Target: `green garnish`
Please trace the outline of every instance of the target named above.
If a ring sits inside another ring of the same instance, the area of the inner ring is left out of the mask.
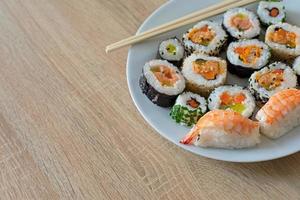
[[[179,105],[175,105],[171,110],[170,115],[173,120],[177,123],[183,124],[187,126],[192,126],[197,123],[197,122],[203,115],[203,114],[200,108],[194,110],[190,110],[186,107]]]

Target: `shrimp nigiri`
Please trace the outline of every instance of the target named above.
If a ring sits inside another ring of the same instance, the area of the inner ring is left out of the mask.
[[[287,89],[273,95],[270,99],[258,112],[255,118],[259,121],[261,133],[265,135],[270,138],[275,139],[285,134],[300,124],[300,90],[294,89]]]
[[[209,112],[201,118],[188,134],[181,142],[183,144],[192,144],[203,147],[207,147],[226,148],[230,149],[239,148],[245,148],[254,146],[260,142],[259,124],[249,119],[244,117],[240,114],[236,112],[227,110],[215,110]]]

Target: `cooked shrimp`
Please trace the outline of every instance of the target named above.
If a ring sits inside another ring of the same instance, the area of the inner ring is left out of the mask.
[[[242,116],[241,114],[232,111],[224,110],[213,110],[215,111],[211,111],[202,117],[195,126],[190,132],[184,139],[180,141],[183,144],[193,144],[198,135],[199,136],[201,137],[202,132],[204,129],[219,130],[225,131],[227,133],[224,135],[245,136],[249,136],[253,133],[253,129],[257,129],[258,127],[258,123],[251,120]],[[211,136],[215,135],[212,132]]]

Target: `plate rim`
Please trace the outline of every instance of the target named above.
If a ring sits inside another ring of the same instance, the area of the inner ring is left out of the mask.
[[[300,151],[300,149],[298,149],[292,150],[286,153],[271,155],[265,158],[257,159],[231,159],[229,158],[223,159],[217,156],[212,155],[208,155],[197,152],[189,148],[186,148],[178,143],[177,143],[172,140],[164,133],[157,128],[146,116],[142,111],[139,104],[138,104],[133,91],[133,88],[130,83],[129,78],[129,73],[132,51],[132,47],[130,47],[128,51],[126,66],[126,75],[127,83],[129,91],[131,98],[133,101],[136,108],[138,109],[139,113],[150,126],[160,135],[165,139],[182,149],[192,153],[196,155],[211,159],[228,162],[239,163],[254,163],[258,162],[269,161],[285,157],[296,153]],[[173,3],[177,1],[175,0],[171,0],[166,2],[152,12],[143,22],[139,27],[136,33],[137,34],[139,34],[144,27],[151,21],[151,19],[159,13],[164,9],[169,6]]]

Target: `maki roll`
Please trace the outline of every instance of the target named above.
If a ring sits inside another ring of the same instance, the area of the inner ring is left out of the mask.
[[[261,128],[261,132],[268,137],[274,139],[278,138],[282,136],[290,131],[294,128],[300,125],[300,90],[294,89],[287,89],[277,93],[273,96],[270,99],[257,113],[256,118],[259,122]]]
[[[206,113],[207,109],[207,104],[205,98],[201,97],[200,95],[189,92],[182,93],[184,94],[179,95],[174,106],[173,107],[170,114],[171,118],[177,122],[175,123],[179,123],[183,125],[190,126],[196,124],[200,117],[201,117]]]
[[[268,101],[271,96],[278,92],[288,88],[295,88],[297,84],[297,78],[293,70],[288,66],[280,62],[275,62],[264,68],[252,74],[249,80],[250,84],[249,83],[249,88],[251,92],[255,97],[258,100],[264,103]]]
[[[244,78],[245,77],[249,77],[253,72],[258,70],[267,65],[271,56],[270,49],[265,43],[260,41],[256,39],[251,39],[253,40],[243,40],[236,42],[232,42],[229,46],[227,50],[227,58],[230,64],[229,64],[228,68],[229,72],[230,72],[239,76],[240,77]]]
[[[238,113],[226,110],[215,110],[209,112],[203,116],[185,137],[180,142],[183,144],[194,144],[195,146],[206,147],[233,149],[247,148],[252,147],[260,143],[260,139],[259,126],[258,122],[256,122],[244,117]]]
[[[143,93],[155,104],[162,107],[171,107],[174,103],[178,95],[183,92],[185,86],[185,82],[184,78],[178,69],[172,64],[166,61],[162,60],[153,60],[146,63],[143,68],[143,73],[139,81],[140,88],[141,88]]]
[[[184,53],[184,48],[180,41],[176,38],[170,38],[160,43],[158,52],[160,58],[168,61],[178,67],[181,67],[183,60],[185,52]]]
[[[195,51],[209,55],[218,55],[220,51],[226,42],[228,37],[226,33],[220,25],[214,22],[208,21],[201,21],[186,33],[183,36],[183,44],[189,56],[191,54]]]
[[[223,86],[216,88],[211,94],[208,99],[208,106],[210,110],[215,110],[219,109],[224,110],[230,110],[239,113],[245,117],[250,117],[252,114],[255,108],[255,100],[251,93],[246,89],[243,88],[239,86]]]
[[[292,59],[300,55],[300,28],[294,26],[287,23],[280,23],[278,24],[269,26],[266,33],[265,40],[266,44],[268,44],[272,50],[273,56],[279,59],[287,60]]]
[[[300,57],[297,57],[294,62],[293,67],[294,70],[297,76],[298,84],[299,86],[300,84]]]
[[[257,12],[260,19],[263,24],[268,26],[269,25],[276,24],[282,22],[284,22],[286,18],[285,8],[283,2],[279,1],[260,1]]]
[[[211,57],[203,54],[192,54],[184,60],[182,71],[182,73],[186,80],[186,89],[195,93],[197,93],[202,96],[207,97],[215,88],[224,84],[226,80],[227,74],[227,65],[226,61],[220,58],[215,57]]]
[[[257,16],[252,12],[244,8],[236,8],[228,10],[224,15],[223,24],[223,25],[232,38],[237,39],[251,39],[259,36],[261,30],[260,23]]]

